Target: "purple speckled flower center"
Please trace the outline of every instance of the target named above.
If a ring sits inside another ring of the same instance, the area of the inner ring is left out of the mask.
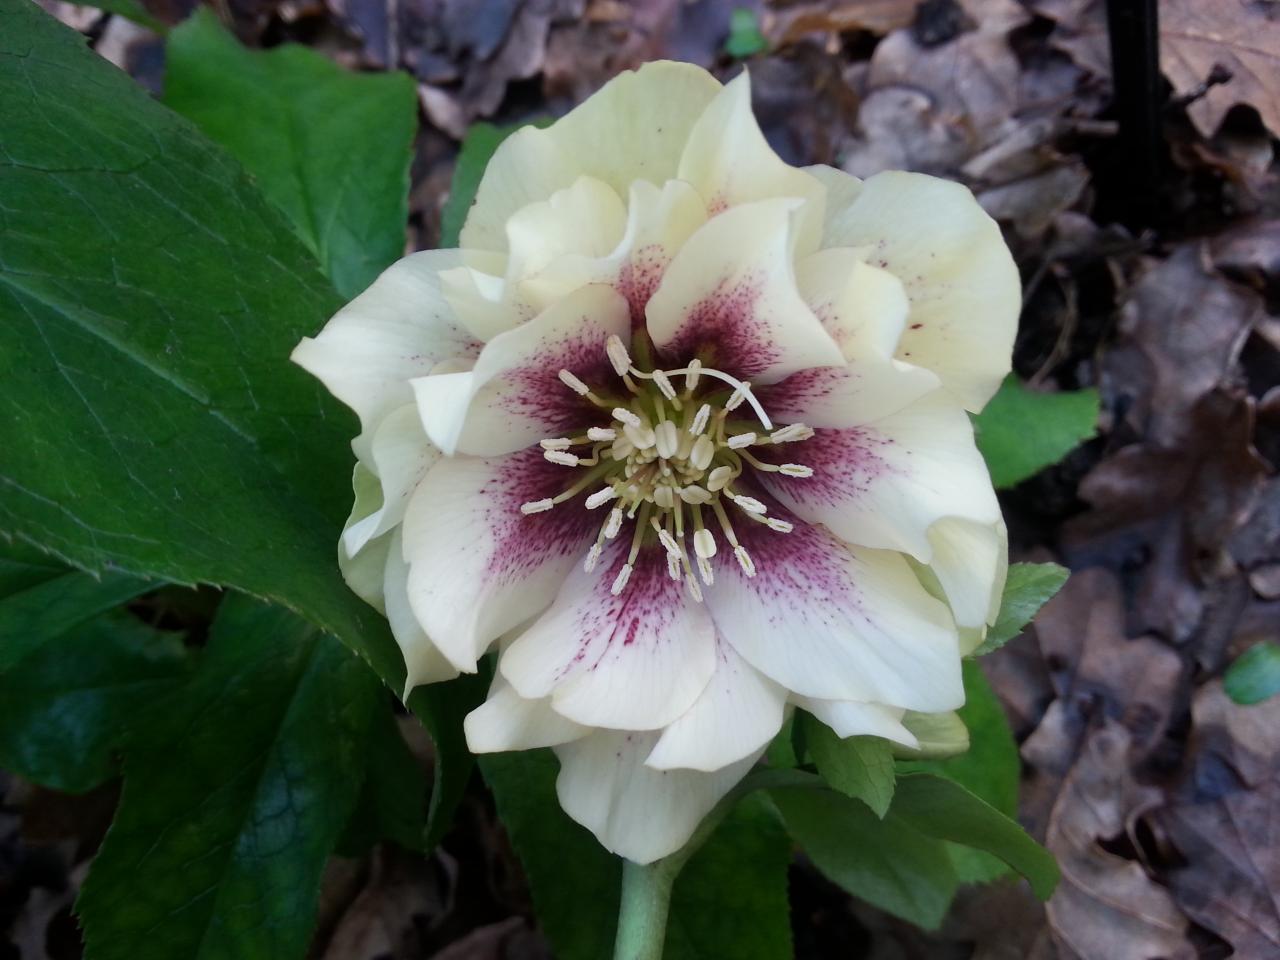
[[[792,533],[794,523],[770,513],[770,507],[750,492],[760,489],[751,476],[757,473],[802,480],[814,474],[808,465],[775,461],[778,446],[812,438],[815,432],[802,423],[774,424],[748,382],[693,358],[683,366],[668,368],[636,364],[619,336],[610,336],[604,352],[617,379],[609,383],[588,383],[567,367],[557,371],[562,385],[597,412],[596,424],[572,435],[541,440],[544,460],[576,471],[559,494],[521,503],[520,511],[528,517],[583,498],[568,508],[593,510],[610,506],[583,564],[588,573],[596,567],[608,544],[629,527],[630,548],[610,587],[615,597],[625,591],[644,546],[661,545],[670,579],[684,584],[695,601],[702,601],[702,586],[715,582],[711,560],[719,550],[718,536],[726,540],[745,576],[754,577],[757,568],[734,523],[758,524],[779,534]],[[636,347],[647,357],[653,351],[642,333],[636,334]]]

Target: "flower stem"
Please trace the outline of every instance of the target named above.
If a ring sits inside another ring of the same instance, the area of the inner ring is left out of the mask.
[[[614,960],[661,960],[672,888],[680,865],[672,863],[670,859],[644,865],[624,860],[620,912],[615,947]]]

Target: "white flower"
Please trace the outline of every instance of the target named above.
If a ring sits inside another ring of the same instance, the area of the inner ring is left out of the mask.
[[[493,156],[462,234],[462,249],[415,253],[392,267],[293,356],[360,416],[353,512],[341,539],[340,561],[351,588],[385,611],[406,658],[409,687],[470,671],[501,638],[502,652],[489,700],[466,720],[469,744],[478,752],[554,746],[563,764],[558,787],[563,807],[614,852],[644,863],[679,849],[705,813],[746,773],[797,703],[844,735],[874,734],[912,745],[903,712],[947,712],[961,705],[960,655],[993,618],[1005,572],[1005,537],[997,503],[965,411],[980,410],[1008,370],[1019,305],[1019,278],[997,228],[962,186],[918,175],[885,172],[863,182],[830,168],[792,169],[770,151],[752,117],[746,75],[723,87],[695,66],[659,62],[620,76],[551,128],[519,131]]]

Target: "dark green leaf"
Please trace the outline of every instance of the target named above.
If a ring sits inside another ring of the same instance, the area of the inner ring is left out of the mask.
[[[457,158],[449,193],[441,215],[441,247],[454,247],[458,245],[461,230],[474,199],[487,164],[503,140],[526,124],[517,124],[500,127],[482,121],[468,128]],[[551,119],[541,118],[531,122],[535,126],[544,127],[551,123]]]
[[[791,857],[791,843],[785,830],[761,795],[756,794],[739,801],[702,848],[693,855],[676,880],[669,918],[664,960],[788,960],[793,956],[788,901],[787,872]]]
[[[1052,394],[1030,391],[1010,375],[975,421],[978,446],[986,461],[996,488],[1013,486],[1058,461],[1082,442],[1095,435],[1099,407],[1098,391],[1092,389]]]
[[[59,576],[66,572],[65,566],[44,552],[25,542],[16,540],[8,541],[0,536],[0,598],[23,591]]]
[[[476,674],[462,676],[446,684],[417,688],[408,700],[408,704],[426,728],[435,746],[436,758],[434,777],[426,826],[425,849],[433,849],[451,824],[454,812],[464,793],[474,765],[474,759],[467,747],[463,726],[464,717],[484,700],[489,684],[488,671],[482,670]]]
[[[168,26],[153,17],[138,0],[69,0],[77,5],[91,7],[109,13],[116,14],[158,33],[163,34],[168,31]]]
[[[167,693],[187,677],[190,662],[180,638],[155,631],[125,612],[99,616],[61,636],[48,638],[17,663],[0,672],[0,766],[50,788],[72,792],[86,791],[113,777],[124,732],[144,704]],[[88,575],[77,574],[72,577],[89,581]]]
[[[405,743],[398,720],[385,699],[375,710],[364,751],[366,763],[361,792],[354,811],[338,845],[338,852],[351,856],[362,855],[378,840],[389,839],[410,851],[424,851],[428,787],[425,771]]]
[[[1019,825],[953,780],[925,773],[913,773],[899,778],[893,809],[896,816],[926,835],[980,849],[997,856],[1025,877],[1041,899],[1048,899],[1059,879],[1058,867],[1052,855],[1028,836]]]
[[[568,818],[559,805],[555,790],[558,762],[550,750],[484,755],[477,760],[495,799],[499,815],[524,868],[538,919],[559,960],[595,960],[612,955],[620,894],[621,861],[604,850],[587,830]]]
[[[148,590],[152,585],[142,579],[118,573],[106,573],[100,578],[62,568],[54,575],[0,598],[0,672],[12,668],[50,639],[58,637]]]
[[[1235,703],[1242,705],[1252,705],[1265,701],[1280,691],[1280,645],[1270,642],[1261,642],[1252,647],[1239,657],[1227,670],[1224,676],[1224,690]]]
[[[886,911],[926,929],[934,929],[943,921],[958,883],[944,843],[919,832],[892,811],[881,821],[865,804],[832,791],[816,789],[778,789],[770,794],[783,816],[787,828],[819,870],[846,891]]]
[[[5,103],[4,148],[0,160],[0,428],[0,530],[40,544],[76,566],[180,582],[229,584],[289,606],[362,651],[394,689],[399,689],[404,667],[383,619],[345,588],[336,568],[333,546],[351,498],[349,441],[356,423],[286,357],[302,335],[315,332],[337,305],[331,288],[279,212],[259,195],[237,163],[186,122],[153,101],[124,74],[85,48],[82,39],[24,0],[0,0],[0,102]]]
[[[1070,574],[1069,570],[1053,563],[1016,563],[1010,565],[998,615],[982,643],[974,652],[973,656],[981,656],[1001,647],[1020,633],[1036,614],[1064,585]]]
[[[842,739],[827,726],[808,714],[803,714],[807,749],[824,779],[837,791],[864,802],[881,818],[887,813],[893,796],[895,773],[892,748],[888,741],[880,737],[856,736]]]
[[[1018,751],[1003,708],[975,661],[965,661],[963,667],[966,701],[959,713],[970,733],[970,749],[965,753],[947,760],[899,762],[899,773],[928,772],[954,780],[1008,817],[1017,815],[1020,762]],[[958,845],[948,845],[958,879],[966,883],[989,882],[1007,873],[1009,868],[999,859],[982,851]]]
[[[200,9],[172,33],[167,44],[164,101],[234,155],[257,180],[264,194],[286,213],[297,233],[319,261],[341,295],[353,298],[404,252],[411,153],[418,106],[413,81],[403,73],[353,74],[307,48],[290,44],[264,51],[249,51],[224,30],[210,10]]]
[[[621,885],[621,860],[607,853],[587,830],[570,820],[560,808],[554,788],[559,764],[549,749],[482,756],[478,762],[495,798],[501,819],[524,868],[539,921],[560,960],[595,960],[612,955]],[[786,890],[789,841],[777,822],[757,798],[738,805],[685,866],[674,888],[664,960],[706,960],[724,957],[746,960],[784,960],[791,955]]]
[[[738,59],[744,59],[768,49],[768,42],[760,30],[756,11],[746,8],[739,8],[732,11],[730,18],[729,33],[725,43],[725,52]]]
[[[287,960],[305,955],[316,912],[320,875],[357,800],[371,722],[381,688],[367,668],[345,648],[288,612],[231,595],[223,603],[195,676],[186,687],[152,704],[151,722],[140,722],[126,742],[125,784],[115,821],[94,862],[78,903],[89,960],[174,960]]]

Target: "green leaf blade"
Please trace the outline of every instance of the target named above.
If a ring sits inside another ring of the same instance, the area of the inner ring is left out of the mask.
[[[805,744],[823,778],[837,791],[865,803],[878,817],[883,818],[889,810],[894,791],[895,772],[892,748],[888,741],[880,737],[856,736],[842,739],[833,730],[810,715],[803,714]]]
[[[1028,880],[1037,896],[1045,901],[1051,895],[1060,877],[1058,867],[1052,855],[1028,836],[1018,824],[953,780],[925,773],[913,773],[900,776],[894,804],[894,813],[913,828],[928,836],[958,843],[988,852],[998,857]]]
[[[1272,642],[1261,642],[1250,648],[1229,666],[1223,677],[1224,690],[1234,703],[1245,706],[1261,703],[1280,692],[1280,645]]]
[[[0,672],[0,766],[46,787],[74,793],[90,790],[117,775],[116,756],[122,744],[123,730],[132,723],[143,704],[181,684],[189,676],[190,660],[179,638],[155,631],[126,613],[101,616],[36,646],[25,658]]]
[[[353,74],[307,48],[288,44],[265,52],[247,50],[222,28],[210,10],[200,10],[171,33],[167,48],[164,102],[194,122],[208,137],[224,146],[256,178],[265,195],[285,213],[344,298],[355,297],[404,252],[411,153],[416,124],[417,97],[412,80],[403,73]]]
[[[782,815],[789,832],[798,841],[817,868],[833,882],[855,896],[927,930],[936,929],[944,919],[955,892],[957,881],[944,843],[922,834],[891,811],[882,821],[864,804],[832,791],[816,789],[778,789],[769,793]]]
[[[363,749],[381,689],[372,674],[344,648],[287,612],[233,596],[226,599],[194,679],[179,692],[154,704],[151,722],[140,722],[126,744],[125,786],[116,819],[94,863],[78,903],[90,960],[167,960],[179,956],[202,960],[266,957],[287,960],[304,956],[315,916],[321,871],[356,802]]]
[[[1010,565],[998,615],[983,641],[973,652],[973,656],[981,656],[998,649],[1019,634],[1038,612],[1062,587],[1069,577],[1070,571],[1054,563],[1016,563]]]
[[[997,488],[1011,487],[1060,460],[1082,442],[1095,436],[1100,401],[1097,391],[1092,389],[1050,394],[1029,390],[1011,375],[975,420],[977,442]]]

